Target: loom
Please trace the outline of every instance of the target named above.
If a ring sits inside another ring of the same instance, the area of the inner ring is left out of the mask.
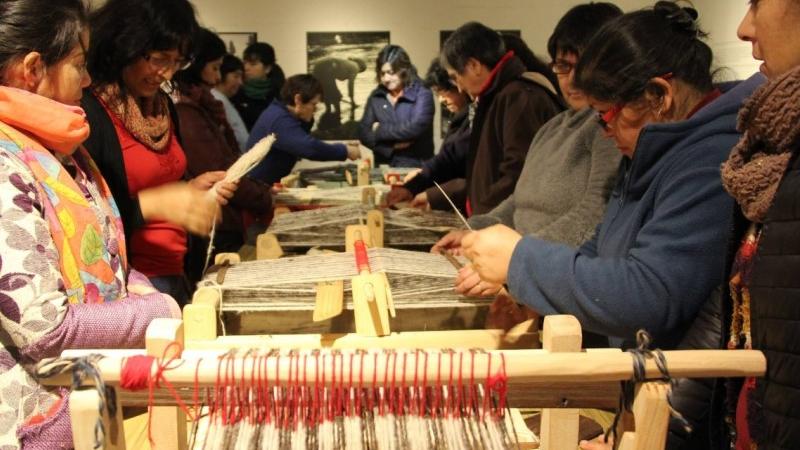
[[[297,188],[284,188],[275,195],[275,201],[276,205],[283,205],[293,208],[301,208],[344,205],[355,203],[363,203],[364,199],[365,193],[373,192],[374,198],[373,204],[379,204],[381,199],[392,187],[382,184],[373,184],[368,186],[349,186],[337,188],[325,189],[319,189],[315,187]]]
[[[151,432],[158,449],[186,449],[192,437],[197,448],[538,448],[546,450],[575,450],[578,439],[576,407],[616,408],[621,382],[636,378],[634,398],[619,424],[618,439],[620,450],[655,450],[664,448],[670,412],[667,395],[670,386],[654,359],[614,349],[580,350],[581,332],[575,317],[551,316],[544,319],[543,350],[499,349],[508,337],[488,331],[399,333],[391,336],[393,351],[357,350],[374,348],[388,338],[327,337],[284,337],[272,342],[271,337],[196,339],[178,320],[159,319],[148,328],[147,353],[164,359],[138,359],[145,379],[133,387],[131,374],[134,351],[111,351],[95,362],[100,380],[117,395],[106,396],[107,389],[76,389],[69,396],[75,449],[93,449],[96,440],[105,449],[125,449],[121,406],[151,406]],[[662,352],[671,376],[688,378],[763,376],[767,362],[761,352],[749,350],[693,350]],[[60,360],[44,362],[38,369],[48,385],[72,386],[70,353]],[[510,407],[543,407],[541,434],[529,440]],[[206,421],[205,442],[187,434],[186,412],[193,418],[210,407],[212,414]],[[274,344],[284,349],[323,345],[316,351],[274,351]],[[207,445],[208,441],[222,442],[226,433],[231,447]],[[183,353],[175,342],[185,342]],[[99,419],[104,432],[96,433]],[[465,350],[477,346],[482,350]]]
[[[375,210],[370,206],[362,204],[353,204],[277,215],[266,231],[274,235],[282,248],[295,251],[314,247],[343,249],[346,225],[358,224],[363,222],[369,224],[370,219],[369,214],[381,214],[382,235],[380,246],[396,248],[415,248],[427,250],[450,230],[459,228],[461,224],[456,216],[451,213],[439,211],[423,211],[412,208]]]
[[[359,274],[353,252],[290,257],[271,260],[247,261],[225,267],[216,266],[201,282],[191,304],[186,306],[187,327],[196,327],[202,333],[216,333],[218,317],[221,316],[225,334],[287,333],[346,333],[356,330],[356,318],[352,293],[352,279]],[[443,255],[384,248],[368,248],[367,253],[371,272],[386,274],[396,316],[390,320],[391,331],[409,331],[451,329],[474,329],[483,327],[491,299],[468,298],[455,293],[452,284],[457,272],[452,263]],[[321,289],[330,282],[339,282],[344,304],[342,313],[328,316],[326,320],[312,321]]]

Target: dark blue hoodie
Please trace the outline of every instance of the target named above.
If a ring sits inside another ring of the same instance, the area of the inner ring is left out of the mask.
[[[614,338],[633,339],[638,329],[647,329],[662,348],[674,347],[714,288],[724,281],[724,264],[734,203],[721,184],[719,167],[741,136],[736,129],[737,115],[742,103],[764,79],[758,74],[736,86],[685,121],[648,125],[642,130],[632,159],[623,158],[617,183],[594,238],[577,249],[527,236],[514,248],[507,283],[514,298],[543,314],[573,314],[586,330]]]
[[[277,182],[285,176],[290,174],[292,169],[297,161],[302,158],[318,161],[339,161],[347,159],[347,148],[343,143],[329,144],[310,136],[310,131],[313,124],[304,122],[292,115],[283,103],[275,99],[266,110],[262,113],[253,127],[246,148],[251,149],[259,140],[274,132],[277,139],[267,156],[248,175],[269,184]]]

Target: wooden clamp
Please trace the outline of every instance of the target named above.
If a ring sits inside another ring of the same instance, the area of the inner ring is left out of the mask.
[[[385,336],[390,333],[389,316],[395,317],[395,312],[388,280],[383,272],[372,273],[370,269],[368,256],[363,236],[370,236],[363,233],[363,229],[348,227],[348,233],[353,235],[353,241],[354,253],[358,275],[354,276],[351,280],[356,333],[362,336]]]
[[[258,236],[256,246],[256,259],[260,260],[271,259],[279,259],[284,253],[276,236],[272,233],[265,232]]]
[[[382,211],[375,209],[367,212],[367,224],[369,235],[371,239],[371,243],[370,247],[377,248],[384,248],[384,232],[385,228],[384,215]]]
[[[358,166],[357,177],[357,186],[368,186],[371,182],[370,173],[371,169],[371,165],[370,160],[366,159],[360,161]]]
[[[371,187],[366,187],[362,189],[362,204],[369,206],[374,206],[378,204],[377,202],[378,198],[377,197],[377,193],[375,189]]]

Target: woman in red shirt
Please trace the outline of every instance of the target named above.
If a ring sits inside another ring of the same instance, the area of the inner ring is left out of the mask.
[[[184,272],[184,259],[187,249],[187,232],[200,235],[208,235],[219,205],[232,195],[235,185],[217,186],[217,198],[206,193],[223,176],[225,172],[208,172],[185,183],[186,158],[178,138],[178,123],[171,100],[162,87],[168,85],[175,72],[188,64],[191,58],[191,37],[198,27],[192,6],[187,0],[110,0],[91,15],[90,23],[95,40],[89,54],[89,69],[94,81],[83,101],[93,132],[86,145],[106,178],[118,203],[128,237],[128,249],[132,265],[147,276],[158,289],[173,296],[181,305],[188,300],[189,291]]]

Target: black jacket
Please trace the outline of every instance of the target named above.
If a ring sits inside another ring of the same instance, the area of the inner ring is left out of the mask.
[[[275,99],[279,98],[281,89],[285,81],[285,77],[284,73],[279,65],[275,64],[268,75],[271,87],[263,98],[255,98],[247,96],[243,87],[231,98],[231,102],[240,114],[247,128],[248,132],[250,132],[261,114]]]
[[[757,379],[756,390],[750,400],[750,419],[751,436],[758,444],[759,450],[787,450],[800,448],[800,240],[798,234],[800,224],[800,148],[796,148],[788,169],[780,185],[763,225],[750,285],[751,301],[751,328],[753,348],[764,352],[767,359],[767,376]]]
[[[433,183],[438,182],[462,213],[466,213],[465,205],[466,197],[466,183],[465,179],[470,137],[470,129],[469,112],[467,107],[455,115],[450,122],[447,133],[437,154],[423,163],[423,171],[403,185],[415,195],[425,191],[432,209],[449,211],[453,209]]]

